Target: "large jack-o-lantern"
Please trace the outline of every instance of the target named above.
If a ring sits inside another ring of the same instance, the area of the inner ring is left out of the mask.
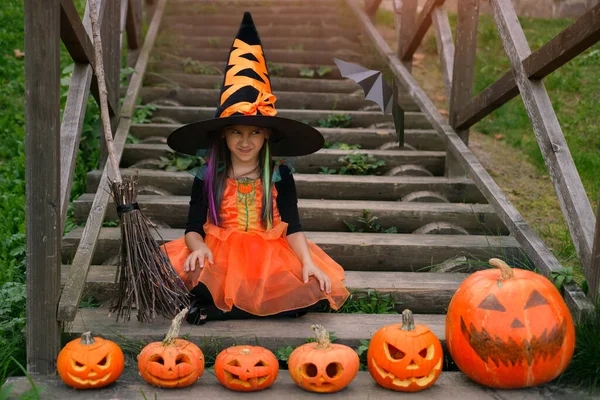
[[[216,377],[222,385],[232,390],[246,392],[262,390],[267,388],[273,384],[277,377],[279,369],[278,361],[274,354],[269,350],[258,346],[235,346],[226,349],[219,353],[215,361],[214,369]]]
[[[520,269],[512,269],[500,259],[490,259],[490,264],[501,268],[475,272],[461,284],[450,303],[446,320],[446,338],[449,351],[459,368],[468,376],[477,382],[494,388],[513,388],[533,386],[550,381],[565,370],[573,354],[575,342],[575,331],[571,315],[559,292],[551,282],[540,274]]]
[[[118,345],[111,341],[98,337],[92,337],[91,332],[86,332],[82,334],[81,339],[76,339],[69,342],[60,352],[57,359],[57,370],[63,382],[72,387],[79,389],[100,388],[108,385],[114,382],[121,374],[124,368],[124,356],[122,351]]]
[[[312,329],[315,330],[317,342],[304,344],[293,351],[288,360],[289,373],[297,385],[308,391],[326,393],[336,392],[347,386],[355,377],[358,371],[360,363],[357,353],[348,346],[330,343],[329,334],[322,325],[312,325]]]
[[[138,369],[141,376],[146,382],[152,385],[168,388],[185,387],[193,384],[202,374],[204,370],[204,357],[202,351],[194,344],[186,340],[178,339],[179,330],[183,319],[189,310],[187,308],[177,315],[173,321],[170,329],[165,338],[162,342],[154,342],[147,345],[138,356]]]
[[[369,372],[376,382],[383,387],[397,391],[410,392],[416,392],[427,388],[434,384],[442,371],[443,359],[443,351],[439,339],[425,325],[415,325],[411,310],[405,310],[402,315],[402,324],[396,324],[383,327],[375,333],[370,342],[367,355]]]

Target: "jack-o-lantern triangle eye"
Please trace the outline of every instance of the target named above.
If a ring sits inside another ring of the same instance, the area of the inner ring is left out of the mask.
[[[400,360],[404,358],[406,354],[402,351],[394,346],[386,342],[387,352],[388,353],[390,358],[394,360]]]
[[[482,309],[489,310],[504,312],[506,311],[505,307],[500,303],[494,294],[490,294],[480,303],[478,307]]]
[[[267,365],[264,361],[260,360],[257,362],[256,362],[254,366],[257,367],[267,367]]]
[[[236,359],[233,360],[228,363],[228,365],[232,366],[241,367],[241,366],[240,362]]]
[[[524,307],[524,309],[526,309],[537,306],[543,305],[547,305],[549,304],[547,300],[536,290],[533,290],[528,299]]]

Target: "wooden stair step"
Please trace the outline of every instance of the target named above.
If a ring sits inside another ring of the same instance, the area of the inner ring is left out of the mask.
[[[426,177],[359,176],[312,174],[294,174],[298,197],[310,199],[331,199],[396,201],[409,194],[420,191],[433,191],[445,197],[450,203],[488,203],[472,180],[463,178]],[[137,169],[121,169],[122,174],[138,174],[140,186],[153,186],[166,191],[174,195],[190,195],[194,177],[189,172],[169,172],[157,170]],[[89,171],[87,176],[88,192],[96,192],[102,172],[98,170]]]
[[[49,400],[62,400],[66,399],[79,400],[113,400],[117,392],[119,399],[125,400],[140,399],[142,394],[146,399],[177,400],[184,398],[200,398],[214,400],[250,399],[273,400],[288,398],[303,400],[314,399],[317,395],[299,388],[290,377],[288,371],[281,370],[274,385],[267,390],[251,393],[232,392],[221,385],[213,374],[205,372],[194,385],[174,390],[160,388],[146,384],[139,376],[137,368],[132,368],[128,366],[119,380],[105,389],[91,390],[75,390],[65,385],[58,376],[36,375],[30,377],[12,377],[7,379],[7,385],[12,385],[11,394],[19,398],[31,389],[30,378],[39,387],[44,387],[43,398]],[[557,399],[591,399],[591,395],[551,384],[538,387],[522,389],[513,389],[509,392],[498,389],[494,390],[477,384],[461,372],[444,371],[433,386],[423,391],[409,394],[412,399],[447,400],[449,396],[463,400],[478,400],[521,399],[536,400]],[[327,394],[327,399],[337,400],[360,399],[395,400],[402,396],[397,392],[382,388],[374,382],[368,371],[359,371],[353,381],[342,391]]]
[[[322,324],[339,339],[335,342],[356,347],[360,344],[360,340],[368,340],[382,326],[401,322],[401,316],[397,314],[362,314],[310,313],[300,318],[282,318],[212,321],[200,326],[191,325],[186,323],[182,324],[180,334],[203,348],[213,339],[218,339],[223,347],[227,347],[235,344],[257,344],[273,351],[289,345],[294,347],[305,343],[306,338],[313,337],[313,333],[310,328],[311,324]],[[141,323],[136,320],[134,312],[130,321],[116,322],[116,316],[108,317],[108,310],[104,308],[80,309],[74,321],[68,329],[68,333],[74,336],[79,336],[86,331],[91,331],[118,343],[123,341],[124,336],[129,342],[152,341],[161,341],[172,322],[159,316],[153,323]],[[445,337],[445,316],[437,314],[415,314],[415,321],[428,326],[442,342]]]
[[[403,309],[410,308],[413,312],[426,314],[437,313],[444,313],[453,295],[460,284],[469,275],[464,273],[395,272],[378,272],[346,271],[345,283],[351,292],[358,296],[374,291],[383,294],[391,294],[395,300],[395,310],[401,313]],[[110,301],[114,288],[115,275],[117,267],[113,265],[93,265],[90,269],[82,298],[86,299],[90,296],[101,302]],[[61,281],[64,286],[70,271],[71,265],[63,265],[61,271]]]
[[[202,72],[196,72],[188,67],[187,71],[184,62],[186,59],[181,57],[177,59],[173,57],[169,57],[164,55],[154,57],[149,63],[148,73],[180,73],[184,72],[190,75],[201,76],[205,75],[212,76],[222,76],[225,65],[225,61],[210,61],[200,63],[202,67]],[[315,78],[302,77],[301,73],[308,68],[317,70],[320,67],[328,67],[330,72],[324,77],[328,79],[342,79],[340,72],[334,64],[320,65],[316,63],[300,64],[283,62],[273,64],[279,69],[274,71],[272,63],[270,73],[272,78],[276,77],[299,78],[307,80],[315,80]]]
[[[349,115],[352,119],[351,123],[353,127],[366,127],[370,125],[378,123],[391,122],[391,115],[384,115],[380,112],[370,111],[345,111],[345,112],[325,110],[310,110],[278,109],[278,116],[293,119],[307,123],[314,126],[318,125],[319,120],[326,120],[329,115]],[[160,117],[165,117],[183,124],[214,118],[215,112],[215,107],[184,107],[158,106],[151,116],[153,120]],[[422,112],[405,112],[405,129],[431,129],[431,125]]]
[[[356,31],[358,27],[355,19],[350,14],[346,14],[345,17],[329,13],[323,14],[311,13],[309,8],[296,10],[296,13],[291,13],[283,15],[277,15],[270,9],[258,11],[252,14],[252,18],[260,36],[262,28],[269,26],[300,26],[305,28],[330,26],[343,28]],[[181,24],[186,25],[223,26],[234,26],[239,27],[245,10],[238,8],[230,8],[223,11],[217,9],[217,12],[211,13],[203,13],[191,10],[178,12],[174,11],[163,16],[162,24],[168,26]]]
[[[201,4],[212,7],[224,7],[228,6],[243,7],[260,7],[269,8],[275,6],[296,6],[305,5],[310,7],[315,6],[344,7],[344,2],[340,0],[203,0]],[[198,0],[171,0],[168,5],[187,6],[198,5]]]
[[[387,129],[355,128],[326,128],[316,127],[323,135],[326,141],[330,143],[344,143],[352,145],[359,145],[364,149],[374,149],[387,143],[397,142],[397,136],[395,130]],[[413,129],[408,129],[404,131],[405,137],[405,143],[419,150],[440,151],[445,151],[445,144],[443,139],[435,130]],[[140,139],[145,139],[151,137],[161,137],[165,138],[176,129],[180,127],[180,124],[131,124],[130,133],[134,136]]]
[[[360,54],[350,50],[324,51],[314,51],[276,50],[269,50],[267,54],[267,62],[272,63],[288,63],[307,64],[312,63],[322,65],[329,65],[334,64],[333,58],[339,58],[349,62],[368,64],[374,62],[370,56]],[[178,47],[172,48],[164,48],[156,48],[154,54],[159,57],[164,54],[165,57],[176,56],[180,58],[190,58],[199,62],[222,62],[226,61],[229,53],[229,49],[209,49]]]
[[[343,221],[358,225],[357,221],[363,214],[363,210],[369,210],[373,215],[378,217],[377,223],[384,228],[396,227],[400,233],[411,233],[424,225],[434,222],[444,222],[460,226],[472,234],[505,235],[509,233],[494,211],[491,205],[485,204],[438,203],[422,203],[344,200],[298,199],[298,206],[303,229],[309,231],[336,231],[347,232],[348,228]],[[143,214],[155,220],[159,220],[173,228],[184,228],[187,221],[190,197],[184,196],[139,195],[137,199]],[[84,225],[91,208],[95,193],[85,193],[73,202],[75,224]],[[111,201],[105,217],[105,221],[114,221],[118,219],[115,206]]]
[[[463,256],[471,260],[480,260],[485,264],[489,258],[498,257],[509,260],[523,258],[519,243],[511,236],[445,235],[355,233],[341,232],[314,232],[305,232],[307,238],[315,243],[347,270],[376,271],[413,271],[418,272],[452,258]],[[114,255],[118,254],[121,241],[119,228],[102,228],[96,245],[96,249],[92,260],[92,264],[101,264]],[[62,242],[62,261],[68,264],[75,252],[84,228],[76,228],[64,236]],[[160,228],[152,233],[161,244],[184,236],[184,229],[174,229]]]
[[[271,37],[261,38],[261,43],[265,49],[291,49],[314,50],[335,50],[346,49],[360,52],[361,47],[357,47],[357,43],[342,37],[338,37],[319,39],[314,38],[298,37],[291,40],[281,38]],[[176,44],[201,48],[217,48],[230,49],[232,42],[232,37],[216,36],[213,35],[188,37],[180,36],[171,36],[163,34],[157,39],[156,47],[160,47]]]
[[[303,91],[291,92],[278,90],[274,85],[274,93],[277,97],[276,106],[283,109],[313,109],[359,110],[376,104],[365,99],[362,91],[356,94],[340,93],[328,93]],[[142,104],[152,103],[161,100],[175,101],[183,106],[191,106],[209,107],[217,105],[220,94],[220,89],[186,89],[182,88],[174,89],[159,87],[144,87],[141,91],[141,100]],[[408,95],[404,94],[400,100],[404,110],[418,110],[417,106],[412,101]],[[123,87],[122,92],[127,90]]]
[[[377,169],[377,173],[383,173],[397,166],[410,164],[424,167],[435,176],[443,175],[446,152],[440,152],[403,150],[355,150],[321,149],[315,153],[294,159],[293,167],[300,173],[311,173],[316,174],[320,172],[322,167],[339,169],[343,164],[338,160],[342,157],[354,154],[363,154],[367,156],[371,156],[376,160],[385,160],[385,165]],[[139,161],[147,159],[156,159],[167,156],[174,151],[164,144],[129,144],[125,146],[120,166],[129,167]]]
[[[309,29],[305,26],[292,26],[272,25],[274,26],[265,25],[257,27],[262,42],[263,38],[283,38],[291,40],[296,37],[317,38],[344,37],[354,40],[358,38],[358,30],[354,31],[349,31],[342,27],[313,26]],[[160,34],[165,33],[172,35],[179,35],[191,37],[206,36],[220,36],[234,38],[239,28],[239,25],[216,25],[218,26],[184,24],[168,25],[164,24]]]
[[[304,6],[301,4],[274,4],[268,7],[257,5],[253,5],[245,6],[243,11],[249,11],[252,15],[253,19],[259,19],[267,17],[274,18],[286,18],[291,17],[297,19],[297,16],[308,17],[312,13],[313,20],[317,16],[323,16],[328,20],[334,17],[340,18],[340,14],[346,17],[351,17],[351,11],[330,5],[309,4]],[[237,16],[241,14],[241,9],[239,6],[217,5],[207,5],[202,3],[188,4],[182,4],[172,3],[165,11],[165,16],[173,16],[171,17],[198,15],[206,16],[227,15]]]

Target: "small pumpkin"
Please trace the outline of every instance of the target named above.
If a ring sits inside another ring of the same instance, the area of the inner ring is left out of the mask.
[[[426,389],[435,383],[442,371],[443,359],[443,351],[440,341],[426,325],[415,325],[413,315],[410,310],[404,310],[402,314],[402,324],[395,324],[383,327],[376,332],[370,342],[367,355],[368,369],[374,380],[381,386],[388,389],[405,392],[414,392]]]
[[[233,346],[220,352],[216,358],[214,368],[216,377],[222,385],[231,390],[244,392],[257,391],[270,387],[277,378],[279,367],[277,359],[271,351],[265,348],[257,346]]]
[[[360,363],[357,353],[350,347],[339,344],[332,344],[329,339],[329,334],[323,326],[319,325],[310,326],[315,332],[317,343],[308,343],[298,347],[290,354],[288,361],[289,373],[296,384],[307,391],[325,393],[332,393],[343,389],[354,379],[358,371]]]
[[[254,189],[254,182],[249,180],[246,180],[238,182],[238,192],[242,194],[251,194]]]
[[[469,377],[480,384],[496,388],[516,388],[534,386],[548,382],[563,372],[570,362],[575,347],[575,330],[570,312],[556,287],[544,276],[527,270],[511,268],[501,259],[489,259],[490,264],[499,268],[479,271],[471,275],[461,284],[451,300],[446,317],[446,337],[448,349],[457,366]]]
[[[60,352],[57,359],[57,370],[64,383],[74,388],[80,389],[99,388],[106,386],[116,381],[123,371],[124,367],[124,356],[120,347],[115,342],[98,337],[93,337],[90,332],[84,332],[80,339],[76,339],[69,342],[65,346]]]
[[[154,342],[147,345],[138,356],[138,369],[141,376],[148,384],[166,388],[185,387],[193,384],[202,374],[204,370],[204,357],[200,348],[191,342],[178,338],[180,327],[183,319],[189,310],[186,308],[179,313],[174,319],[170,328],[165,338],[162,342]]]

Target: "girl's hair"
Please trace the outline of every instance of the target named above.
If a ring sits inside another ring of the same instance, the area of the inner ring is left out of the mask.
[[[220,217],[219,212],[223,195],[227,182],[227,172],[231,165],[231,152],[227,146],[224,138],[222,138],[219,132],[214,137],[211,150],[210,149],[204,181],[204,191],[208,207],[208,218],[211,223],[220,227]],[[273,222],[273,201],[271,188],[272,180],[273,163],[271,160],[269,140],[265,138],[265,141],[258,155],[261,181],[263,191],[262,210],[260,222],[263,228],[270,229]]]

